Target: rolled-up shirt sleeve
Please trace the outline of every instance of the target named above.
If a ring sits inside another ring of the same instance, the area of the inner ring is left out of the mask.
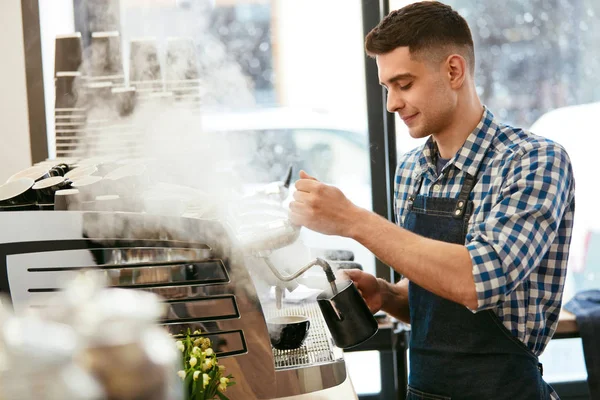
[[[541,140],[529,143],[521,148],[506,165],[504,179],[499,180],[501,184],[497,198],[485,220],[473,224],[466,238],[468,250],[472,261],[472,269],[478,300],[478,306],[475,312],[496,307],[504,302],[507,296],[519,286],[540,263],[551,247],[558,233],[562,218],[572,199],[574,183],[570,160],[564,149],[551,141]]]

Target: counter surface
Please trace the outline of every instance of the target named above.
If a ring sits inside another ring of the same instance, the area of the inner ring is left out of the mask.
[[[576,321],[575,315],[563,309],[560,313],[558,326],[556,332],[557,335],[568,335],[577,336],[579,332],[578,327]]]

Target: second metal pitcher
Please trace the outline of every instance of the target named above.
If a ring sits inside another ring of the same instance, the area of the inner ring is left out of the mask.
[[[337,295],[330,290],[325,291],[318,296],[317,301],[336,346],[343,349],[354,347],[362,343],[373,336],[378,331],[378,324],[360,293],[352,281],[349,281],[339,284]]]

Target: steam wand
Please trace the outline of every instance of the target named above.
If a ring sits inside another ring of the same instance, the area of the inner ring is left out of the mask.
[[[306,265],[293,274],[288,276],[283,276],[272,263],[268,257],[263,257],[264,262],[265,262],[273,274],[281,281],[288,282],[292,280],[297,278],[305,272],[312,267],[316,265],[320,266],[324,271],[331,288],[334,297],[338,293],[336,284],[335,283],[336,278],[330,265],[324,260],[320,258],[317,258]],[[281,308],[282,293],[280,292],[276,294],[277,309]]]

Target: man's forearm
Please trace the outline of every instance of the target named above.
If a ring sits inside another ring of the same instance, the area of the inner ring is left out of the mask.
[[[357,209],[353,218],[354,224],[350,236],[372,251],[379,259],[410,280],[427,290],[439,296],[466,306],[473,310],[477,308],[477,297],[472,272],[472,265],[469,253],[465,246],[429,239],[413,233],[395,225],[372,212],[362,209]]]

